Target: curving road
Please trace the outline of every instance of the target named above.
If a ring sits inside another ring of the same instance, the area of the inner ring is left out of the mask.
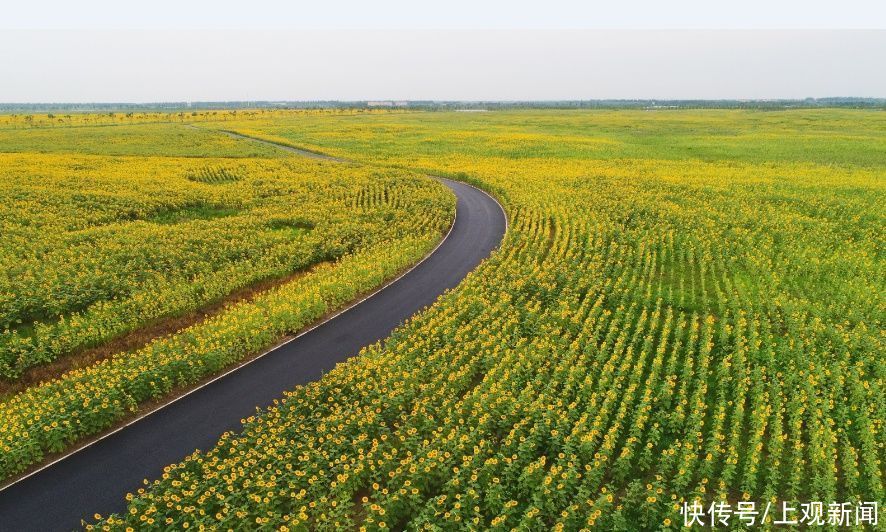
[[[257,406],[267,406],[289,389],[318,379],[337,364],[357,354],[361,348],[388,336],[393,329],[422,308],[431,304],[446,290],[454,287],[498,245],[506,230],[506,218],[499,204],[487,194],[466,184],[440,178],[457,196],[456,220],[448,236],[431,255],[409,272],[374,295],[280,347],[81,450],[0,491],[0,531],[45,531],[78,529],[82,518],[90,519],[95,512],[105,515],[125,509],[124,493],[136,491],[144,478],[160,477],[164,466],[179,461],[196,449],[210,449],[225,431],[239,430],[241,419],[253,414]]]

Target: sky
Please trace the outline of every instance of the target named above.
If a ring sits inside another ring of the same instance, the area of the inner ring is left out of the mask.
[[[600,2],[549,0],[544,2],[453,0],[443,3],[393,0],[312,2],[253,0],[247,3],[224,0],[129,2],[90,0],[71,2],[36,0],[5,5],[0,23],[0,102],[134,102],[246,100],[484,100],[797,98],[835,96],[886,97],[886,2],[844,0],[840,2],[756,0],[725,2],[689,0]]]

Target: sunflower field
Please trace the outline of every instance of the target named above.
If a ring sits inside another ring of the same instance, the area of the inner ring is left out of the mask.
[[[75,133],[75,128],[17,131],[15,145],[7,145],[0,131],[0,235],[0,384],[5,392],[0,399],[0,477],[8,477],[137,413],[145,403],[163,399],[261,350],[388,280],[428,252],[448,230],[454,215],[455,197],[440,183],[408,171],[312,161],[219,134],[176,125],[175,138],[200,153],[164,155],[171,126],[146,124]],[[85,359],[81,355],[172,318],[190,317],[133,348]],[[57,151],[19,152],[16,147],[31,134]],[[226,298],[262,283],[268,284],[248,297]],[[220,308],[205,316],[199,313],[213,304]]]
[[[815,501],[884,501],[885,334],[886,118],[879,111],[526,111],[485,113],[429,113],[259,118],[213,126],[357,160],[377,168],[406,168],[459,178],[490,191],[504,203],[511,226],[501,248],[458,287],[379,344],[311,384],[294,389],[274,407],[245,421],[242,431],[226,434],[212,450],[195,453],[128,497],[127,510],[89,526],[106,529],[183,528],[308,530],[363,529],[624,530],[681,528],[683,503],[756,503],[758,507]]]

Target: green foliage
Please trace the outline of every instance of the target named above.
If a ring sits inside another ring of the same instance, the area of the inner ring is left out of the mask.
[[[577,529],[622,530],[678,528],[682,501],[882,501],[884,497],[884,306],[883,228],[886,217],[886,118],[878,111],[816,110],[787,112],[679,111],[441,113],[277,116],[224,122],[220,127],[363,161],[379,168],[407,168],[462,177],[499,195],[509,212],[510,231],[501,249],[458,287],[379,344],[310,385],[295,388],[276,407],[247,419],[241,432],[226,434],[213,449],[193,454],[132,496],[126,512],[100,522],[113,528],[256,527],[287,529]]]
[[[17,474],[43,458],[110,427],[136,412],[144,403],[164,397],[240,361],[384,282],[425,254],[451,225],[455,198],[442,184],[406,171],[337,166],[285,156],[272,160],[240,159],[235,164],[225,159],[49,154],[0,154],[0,193],[11,200],[0,207],[0,230],[4,235],[0,256],[0,375],[13,380],[31,368],[106,342],[157,320],[198,310],[258,281],[281,278],[300,271],[302,275],[167,336],[157,338],[140,350],[121,353],[8,396],[0,404],[0,477]],[[186,176],[210,176],[215,183],[194,182]],[[62,141],[72,134],[68,127],[53,132]],[[230,181],[220,186],[218,175]]]

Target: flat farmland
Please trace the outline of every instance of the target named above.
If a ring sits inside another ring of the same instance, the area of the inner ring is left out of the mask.
[[[437,242],[450,226],[455,202],[443,186],[415,173],[319,163],[267,146],[178,125],[135,125],[40,128],[0,133],[0,192],[4,197],[0,225],[4,237],[0,257],[0,387],[3,392],[0,473],[10,476],[137,413],[142,405],[168,397],[255,352],[369,290],[421,257]]]
[[[752,504],[761,513],[812,502],[864,504],[884,499],[885,356],[886,115],[880,110],[817,109],[770,111],[729,110],[567,111],[526,109],[476,113],[432,112],[251,111],[19,118],[0,120],[0,229],[4,234],[0,291],[0,373],[8,390],[0,406],[0,472],[10,477],[128,418],[140,405],[217,372],[396,275],[435,247],[452,223],[456,200],[431,174],[470,184],[497,198],[507,215],[507,232],[497,249],[458,284],[389,334],[311,382],[292,386],[274,404],[249,416],[212,445],[183,457],[118,497],[116,509],[81,508],[90,529],[183,529],[187,528],[311,530],[365,529],[627,530],[680,528],[687,505]],[[216,314],[129,350],[82,358],[139,331],[205,308],[254,289]],[[287,150],[286,146],[341,158],[344,162],[314,160]],[[475,230],[492,222],[471,217]],[[315,287],[334,287],[317,299]]]

